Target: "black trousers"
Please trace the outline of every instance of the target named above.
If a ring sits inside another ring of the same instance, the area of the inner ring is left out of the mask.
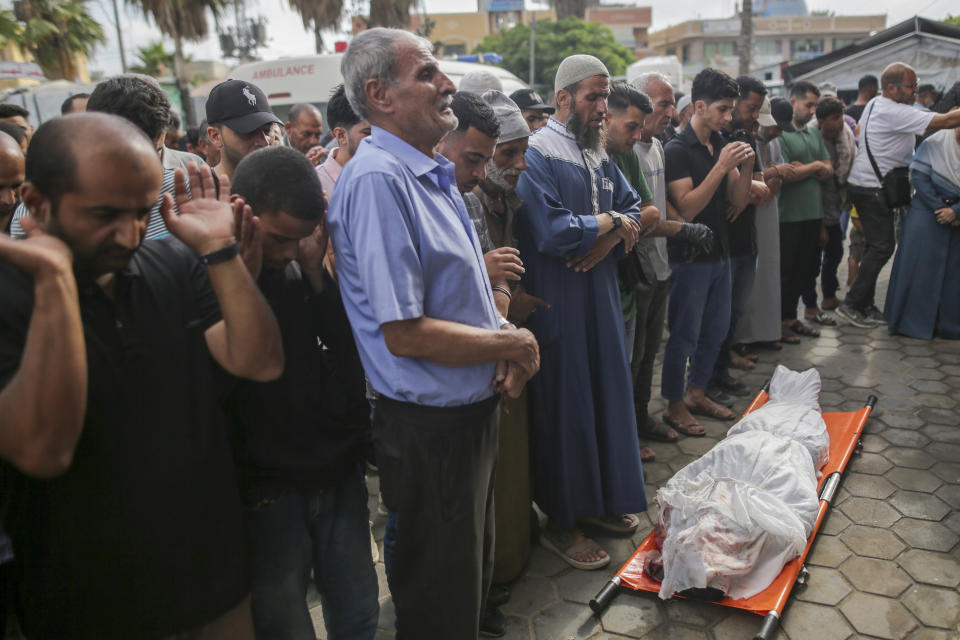
[[[839,283],[837,275],[837,270],[844,254],[843,243],[843,234],[840,224],[826,226],[828,237],[828,243],[822,250],[822,259],[820,272],[821,288],[824,299],[834,298],[839,287]],[[805,306],[810,308],[817,307],[818,301],[815,286],[803,292],[802,298]]]
[[[398,640],[469,639],[477,637],[480,616],[492,578],[494,534],[494,490],[498,443],[498,397],[459,407],[439,408],[400,402],[379,396],[374,417],[373,436],[384,504],[397,516],[397,535],[389,581],[397,617]]]
[[[666,280],[649,284],[643,283],[637,286],[635,292],[636,308],[636,326],[632,348],[631,365],[633,384],[633,392],[638,432],[642,435],[647,426],[648,418],[648,407],[652,391],[654,363],[661,344],[665,321],[670,283]]]
[[[863,311],[874,304],[877,279],[882,269],[894,252],[896,240],[894,213],[887,205],[880,189],[867,189],[850,186],[848,192],[861,221],[865,243],[864,252],[856,278],[845,299],[846,304],[858,310]]]
[[[822,220],[817,219],[797,222],[780,222],[780,269],[781,291],[781,320],[796,319],[799,300],[803,292],[815,287],[816,278],[820,267],[820,232]]]

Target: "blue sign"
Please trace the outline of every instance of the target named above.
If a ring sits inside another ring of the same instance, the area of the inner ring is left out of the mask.
[[[499,12],[520,11],[524,10],[524,0],[485,0],[484,5],[484,10],[487,12]]]

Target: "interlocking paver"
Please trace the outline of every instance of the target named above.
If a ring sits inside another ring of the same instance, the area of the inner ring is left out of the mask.
[[[899,512],[884,501],[860,497],[853,497],[843,503],[839,507],[854,523],[878,527],[891,527],[901,516]]]
[[[934,474],[946,482],[956,484],[960,484],[960,464],[956,463],[942,462],[938,462],[929,470]]]
[[[908,413],[895,412],[892,411],[876,419],[876,420],[884,423],[891,427],[905,429],[913,429],[922,427],[926,422],[918,416]],[[875,420],[872,416],[871,420]]]
[[[927,493],[901,490],[896,492],[889,500],[894,507],[906,516],[914,518],[938,521],[950,512],[950,507],[936,496]]]
[[[960,562],[951,555],[918,549],[910,549],[896,560],[916,581],[933,585],[953,588],[960,584]]]
[[[920,409],[918,416],[926,422],[944,425],[957,425],[960,420],[960,416],[955,410],[930,407],[925,407],[922,405],[917,405],[925,408]]]
[[[960,536],[942,523],[925,520],[917,520],[904,518],[895,525],[892,530],[911,547],[942,552],[949,552],[960,540]]]
[[[852,495],[857,496],[878,499],[882,499],[886,498],[895,492],[896,488],[885,477],[858,473],[850,473],[842,480],[842,487]]]
[[[643,636],[643,640],[707,640],[709,637],[705,631],[675,623],[668,622],[661,625]],[[597,639],[602,640],[603,636]]]
[[[933,457],[939,460],[947,462],[955,462],[960,461],[960,444],[946,443],[938,443],[938,445],[934,447],[930,447],[930,452]]]
[[[610,574],[605,571],[582,572],[574,570],[555,579],[560,599],[583,604],[587,604],[610,579]]]
[[[956,426],[939,425],[935,424],[929,424],[923,428],[923,432],[935,442],[960,443],[960,427]],[[958,379],[958,384],[955,388],[960,389],[960,379]]]
[[[916,491],[930,492],[934,491],[943,484],[943,480],[930,470],[921,470],[898,467],[890,470],[883,476],[888,480],[901,489]]]
[[[930,442],[930,438],[920,431],[913,429],[891,428],[884,431],[884,439],[897,446],[903,447],[920,448],[925,446]]]
[[[837,535],[853,523],[843,513],[836,509],[830,509],[821,525],[820,533],[828,535]]]
[[[936,491],[935,495],[955,509],[960,509],[960,485],[945,485]]]
[[[904,595],[903,602],[910,611],[924,624],[944,628],[955,628],[960,619],[960,595],[953,589],[938,588],[925,585],[915,585]]]
[[[843,640],[852,635],[853,630],[834,607],[826,606],[805,602],[794,602],[786,611],[782,621],[783,627],[791,640]]]
[[[838,537],[824,534],[818,536],[811,552],[807,557],[808,564],[826,567],[837,567],[852,554],[848,548]]]
[[[844,530],[839,537],[856,555],[889,560],[895,558],[906,546],[892,533],[886,529],[858,525],[854,525]]]
[[[803,590],[797,590],[796,595],[797,599],[826,605],[835,605],[841,601],[852,591],[852,587],[838,570],[824,567],[810,566],[808,570],[810,575],[807,588]]]
[[[840,570],[853,586],[862,591],[892,597],[896,597],[905,591],[912,583],[911,578],[892,561],[863,557],[851,557],[840,566]]]
[[[553,605],[539,613],[533,620],[534,633],[537,640],[553,640],[574,638],[576,640],[586,639],[600,630],[599,624],[593,616],[588,608],[565,602],[560,602]]]
[[[894,464],[880,454],[865,452],[858,456],[853,457],[848,465],[848,472],[852,471],[869,474],[882,475],[892,468]]]
[[[932,455],[923,450],[898,447],[893,447],[884,451],[881,455],[894,465],[905,467],[920,469],[928,469],[934,465],[937,461]]]
[[[509,613],[519,615],[533,615],[558,599],[555,583],[545,578],[531,576],[515,585],[511,590],[510,600],[502,608],[504,613]]]
[[[688,600],[673,599],[665,603],[664,610],[669,621],[706,627],[711,625],[724,617],[725,609],[721,607],[708,605]]]
[[[616,633],[634,638],[639,638],[660,625],[666,620],[662,610],[662,605],[654,595],[642,594],[641,596],[620,598],[607,609],[601,617],[601,624],[604,631]]]
[[[841,611],[859,633],[875,636],[892,640],[899,640],[903,638],[917,626],[917,622],[902,604],[896,600],[863,593],[856,593],[841,605]]]
[[[742,640],[746,638],[752,638],[760,628],[761,620],[758,616],[738,610],[733,610],[720,622],[711,629],[714,640]],[[775,636],[775,640],[784,640],[787,636],[780,628]]]

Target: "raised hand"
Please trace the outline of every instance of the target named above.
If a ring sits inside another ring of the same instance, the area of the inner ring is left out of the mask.
[[[327,152],[325,148],[319,145],[317,145],[309,149],[306,154],[307,159],[315,166],[325,159]]]
[[[489,278],[494,283],[506,281],[520,281],[525,270],[517,249],[510,247],[502,247],[488,252],[484,254],[484,259]]]
[[[237,239],[239,252],[243,261],[254,280],[258,279],[262,269],[263,257],[263,251],[262,247],[263,233],[262,226],[259,218],[253,214],[251,207],[240,197],[233,195],[230,202],[234,217],[234,234]]]
[[[726,173],[744,163],[748,159],[753,159],[753,151],[749,144],[742,142],[731,142],[722,147],[717,163]]]
[[[309,279],[315,291],[321,290],[324,282],[324,259],[329,253],[332,262],[332,252],[328,252],[330,245],[324,218],[315,228],[313,232],[299,241],[298,248],[298,261],[303,271]]]
[[[25,216],[19,220],[27,237],[22,240],[15,240],[0,232],[0,259],[23,271],[37,282],[45,278],[69,275],[72,280],[72,253],[68,246],[59,239],[41,231],[32,217]]]
[[[205,165],[198,170],[197,165],[191,161],[185,173],[180,167],[175,172],[174,195],[165,194],[160,212],[169,231],[193,250],[202,255],[224,248],[235,242],[234,231],[235,220],[229,194],[229,178],[220,175],[220,199],[216,195],[216,189],[210,168]],[[176,215],[173,209],[174,201],[180,214]],[[189,183],[191,198],[187,191],[187,179]]]

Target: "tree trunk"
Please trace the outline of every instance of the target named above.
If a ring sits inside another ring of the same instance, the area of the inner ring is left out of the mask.
[[[190,96],[190,87],[186,77],[182,38],[179,33],[174,36],[175,49],[174,56],[174,65],[177,88],[179,92],[187,126],[193,127],[199,124],[195,116],[193,107]]]
[[[316,21],[314,24],[315,48],[317,54],[323,54],[323,38],[321,33],[321,29],[316,25]]]
[[[752,0],[742,0],[741,23],[741,29],[739,41],[739,75],[747,75],[750,71],[752,56],[753,33],[752,8]]]
[[[558,20],[573,16],[584,20],[587,4],[587,0],[555,0],[554,4]]]

